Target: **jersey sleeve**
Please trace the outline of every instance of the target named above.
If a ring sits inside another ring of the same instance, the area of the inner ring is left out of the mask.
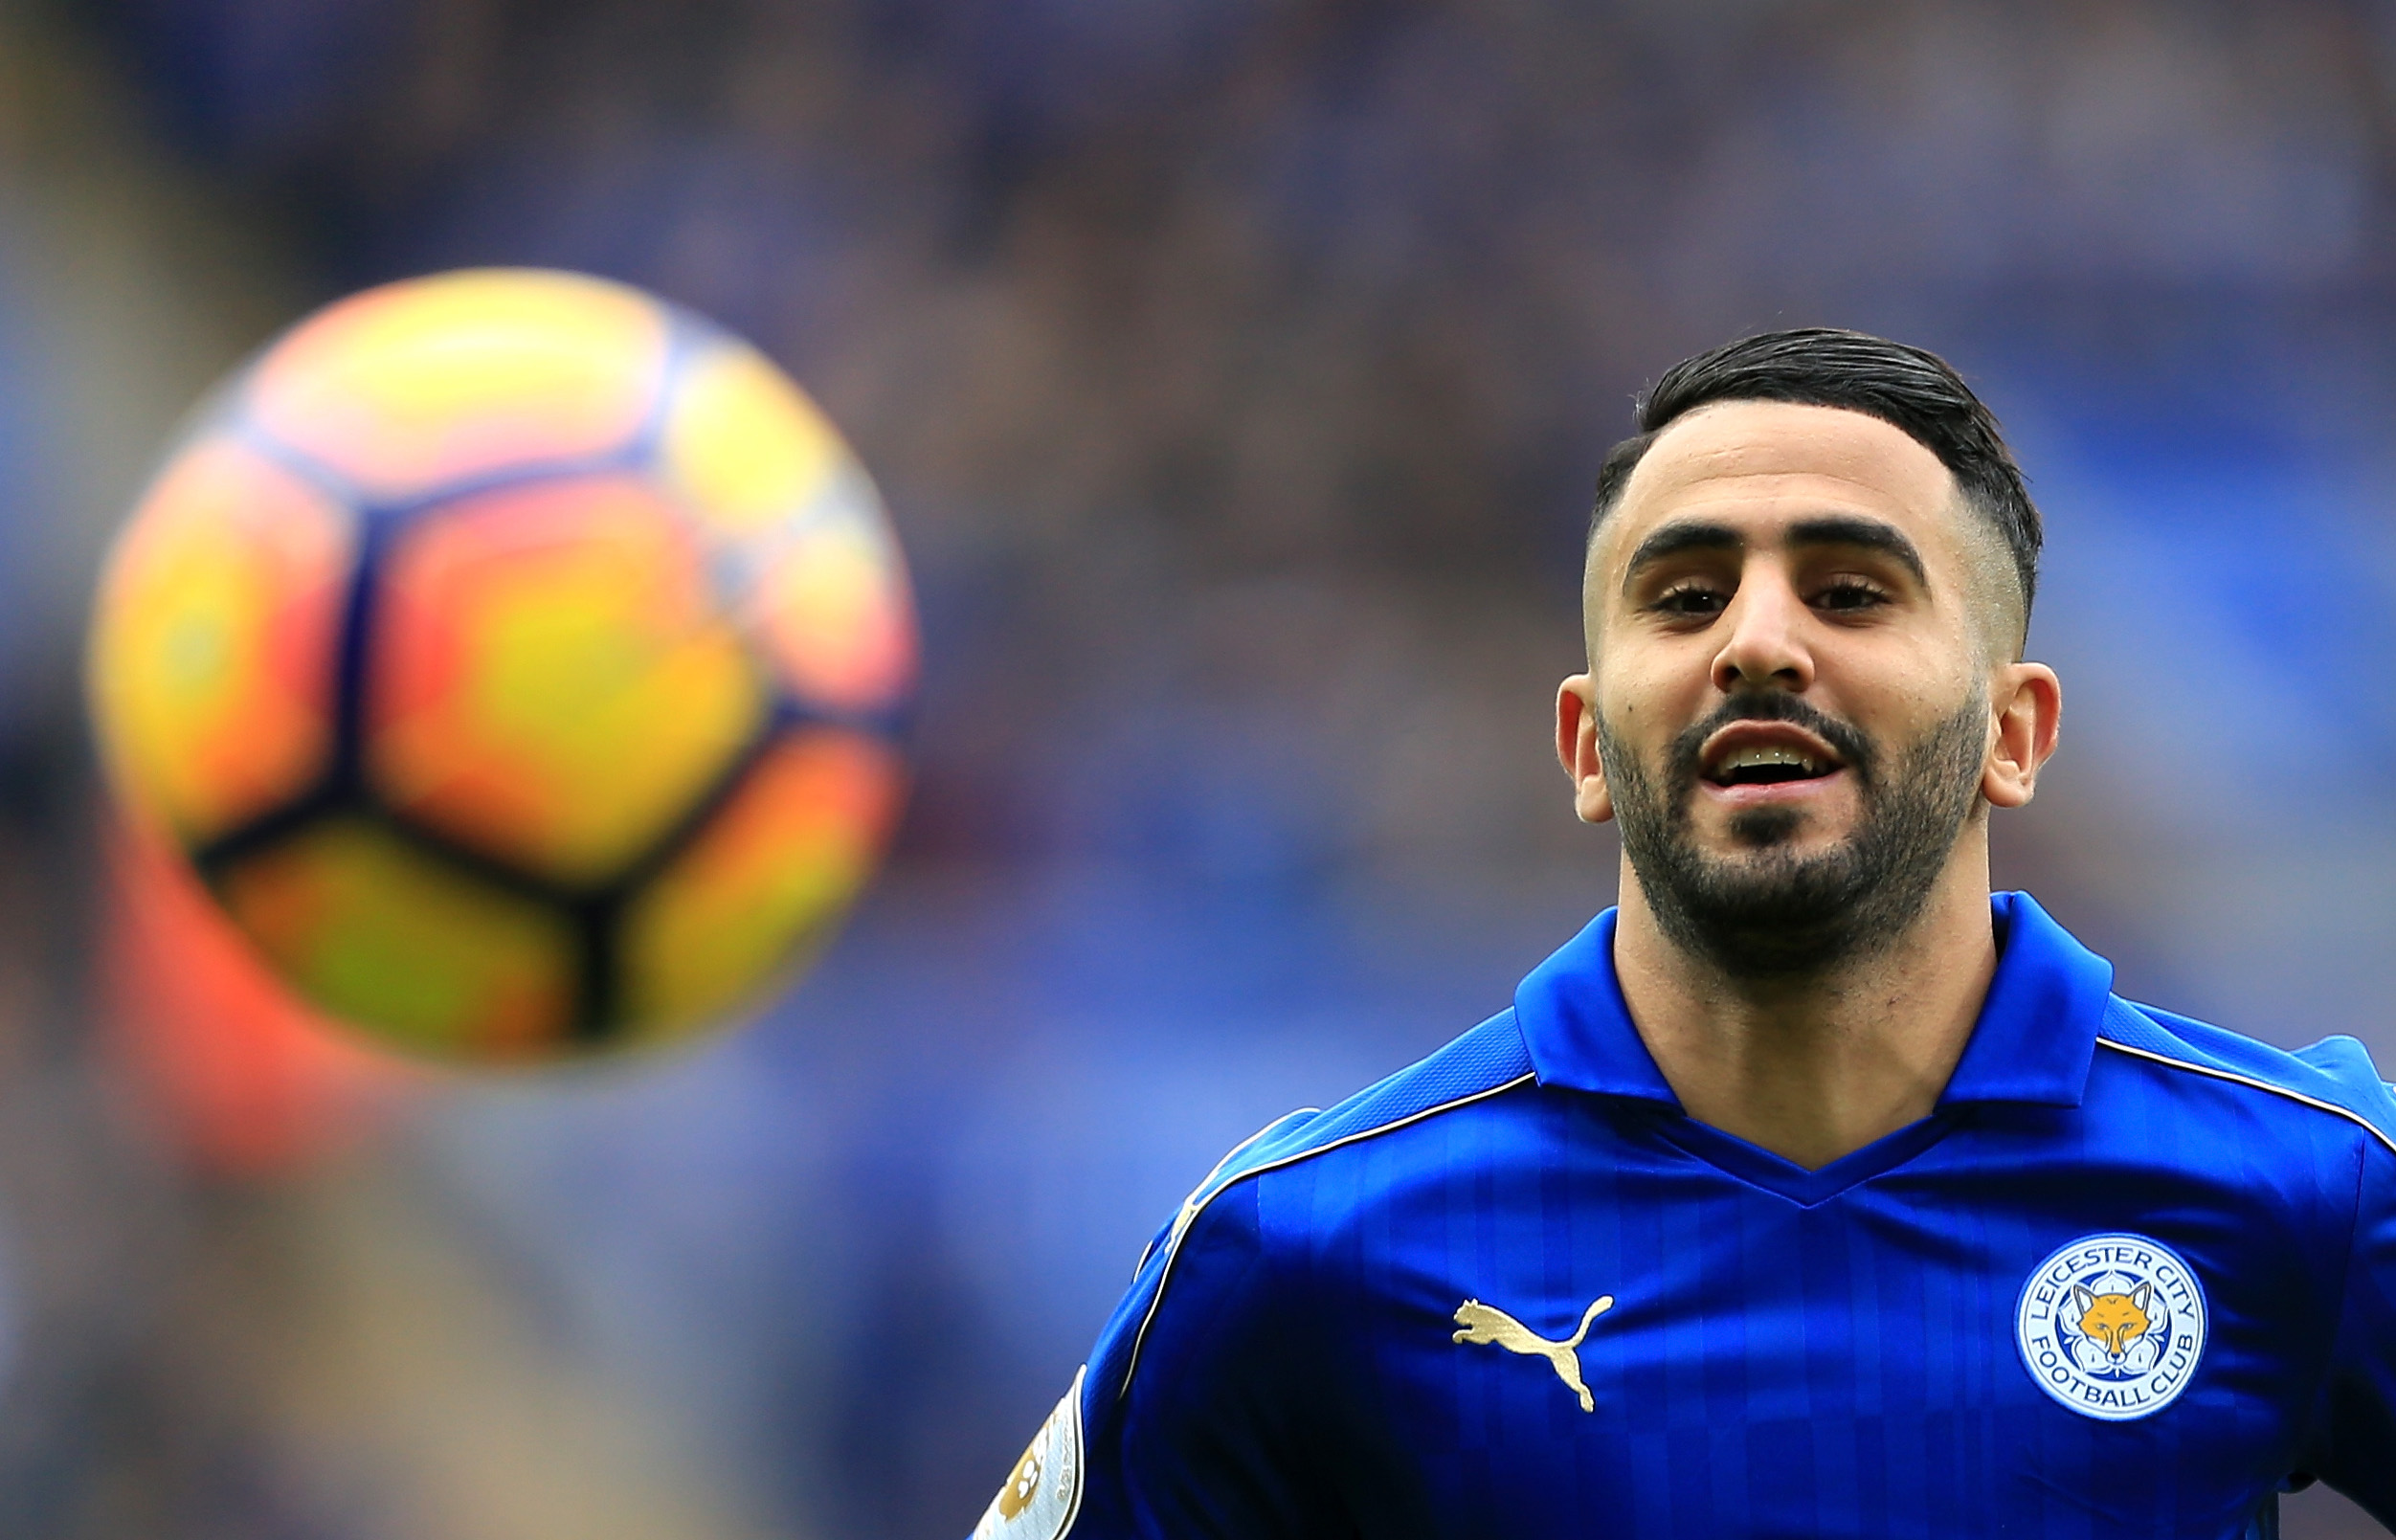
[[[1320,1240],[1297,1233],[1310,1222],[1272,1205],[1283,1167],[1529,1078],[1533,1066],[1511,1010],[1488,1019],[1434,1054],[1325,1111],[1303,1107],[1267,1126],[1224,1157],[1143,1256],[1134,1280],[1085,1368],[974,1531],[974,1540],[1286,1540],[1356,1532],[1350,1506],[1389,1500],[1362,1471],[1369,1453],[1344,1444],[1330,1320],[1344,1314],[1325,1293],[1307,1259]]]
[[[2357,1194],[2356,1225],[2328,1380],[2322,1393],[2303,1470],[2347,1495],[2385,1525],[2396,1530],[2396,1152],[2385,1130],[2396,1129],[2395,1106],[2373,1073],[2365,1087],[2376,1094],[2371,1136],[2362,1141]]]
[[[974,1540],[1271,1540],[1332,1532],[1321,1463],[1308,1455],[1308,1390],[1313,1354],[1301,1309],[1260,1232],[1257,1183],[1226,1187],[1151,1254],[1082,1375],[974,1531]],[[1052,1484],[1051,1512],[1036,1512],[1042,1482]],[[1068,1471],[1077,1490],[1067,1494],[1058,1483]]]

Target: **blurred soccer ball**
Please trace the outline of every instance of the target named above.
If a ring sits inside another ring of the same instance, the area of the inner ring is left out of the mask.
[[[311,1001],[408,1051],[470,1061],[528,1061],[681,1035],[737,1010],[817,946],[877,859],[904,792],[895,723],[912,684],[916,642],[904,566],[867,476],[808,399],[762,355],[705,322],[627,287],[565,273],[488,269],[398,282],[344,301],[303,322],[221,389],[162,468],[116,544],[102,577],[89,658],[99,735],[121,800],[180,848],[277,972]]]

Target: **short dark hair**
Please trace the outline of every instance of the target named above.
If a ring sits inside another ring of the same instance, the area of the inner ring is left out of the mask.
[[[1678,417],[1712,402],[1740,400],[1783,402],[1852,410],[1889,422],[1930,450],[1951,473],[1965,500],[2001,536],[2012,559],[2026,624],[2035,593],[2043,523],[1995,417],[1949,364],[1927,350],[1853,330],[1811,326],[1758,334],[1726,344],[1675,364],[1637,399],[1634,411],[1639,434],[1613,446],[1600,470],[1589,531],[1591,540],[1617,502],[1632,473],[1660,432]]]

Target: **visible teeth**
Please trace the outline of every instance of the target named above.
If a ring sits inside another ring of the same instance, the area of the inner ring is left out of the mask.
[[[1771,766],[1795,766],[1811,775],[1820,769],[1817,762],[1803,753],[1784,747],[1758,747],[1737,751],[1725,760],[1719,768],[1719,773],[1729,773],[1747,769]]]

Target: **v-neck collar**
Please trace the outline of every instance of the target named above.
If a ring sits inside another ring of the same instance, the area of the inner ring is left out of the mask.
[[[1992,894],[1992,921],[2001,956],[1970,1038],[1933,1115],[1812,1172],[1717,1129],[1682,1117],[1668,1136],[1694,1155],[1803,1203],[1827,1195],[1915,1156],[1944,1133],[1955,1109],[1986,1103],[2074,1107],[2081,1101],[2113,976],[2112,965],[2078,943],[2024,892]],[[1515,993],[1515,1014],[1539,1084],[1650,1103],[1676,1114],[1681,1106],[1638,1032],[1622,994],[1612,957],[1617,910],[1610,907],[1524,979]]]

